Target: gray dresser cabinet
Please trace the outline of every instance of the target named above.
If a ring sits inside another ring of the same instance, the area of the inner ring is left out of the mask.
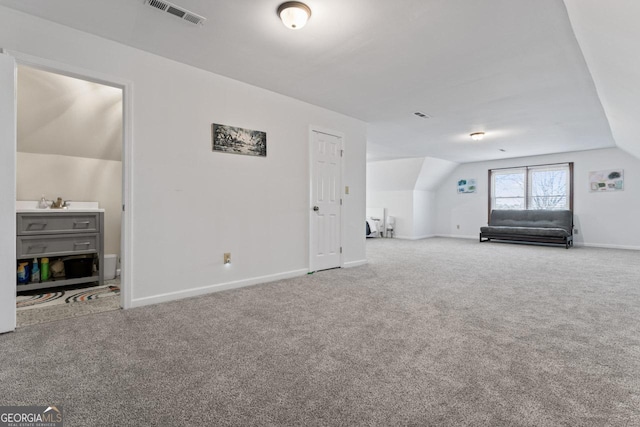
[[[66,210],[56,211],[17,213],[17,259],[28,261],[45,257],[52,259],[76,255],[95,254],[98,260],[98,274],[93,276],[67,279],[50,279],[44,282],[18,285],[18,290],[31,290],[93,282],[103,284],[104,280],[104,213],[97,211],[80,211]]]

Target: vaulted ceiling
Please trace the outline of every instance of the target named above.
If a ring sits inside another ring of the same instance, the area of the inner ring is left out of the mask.
[[[51,154],[118,161],[122,158],[122,90],[116,88],[23,66],[18,66],[17,108],[17,151],[22,152],[44,154]]]
[[[597,91],[617,145],[634,156],[640,158],[640,108],[640,26],[637,21],[640,14],[640,2],[633,0],[617,0],[613,2],[605,2],[598,0],[565,0],[575,33],[596,86]]]
[[[617,144],[640,158],[640,143],[631,137],[638,128],[630,116],[637,116],[638,54],[625,70],[626,49],[638,50],[638,33],[630,18],[639,14],[627,13],[630,0],[603,3],[593,0],[517,0],[397,0],[305,0],[314,12],[306,27],[295,32],[285,28],[275,14],[280,0],[237,0],[231,1],[173,0],[177,4],[208,19],[199,27],[147,6],[143,0],[52,0],[0,0],[0,4],[289,96],[368,122],[368,156],[369,160],[428,156],[455,162],[465,162],[611,147]],[[470,132],[486,131],[486,138],[479,143],[469,139]],[[417,110],[430,118],[415,117]]]

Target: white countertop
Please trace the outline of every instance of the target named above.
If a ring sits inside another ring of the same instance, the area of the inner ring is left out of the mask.
[[[16,213],[33,213],[56,212],[68,212],[72,213],[93,212],[104,212],[106,210],[99,208],[99,202],[75,202],[73,201],[69,202],[70,206],[60,209],[44,208],[46,209],[37,208],[39,201],[16,201]]]
[[[26,209],[16,209],[16,213],[66,213],[66,212],[71,213],[96,212],[105,212],[105,210],[100,208],[90,209],[92,208],[70,208],[54,209],[48,208],[44,209],[32,208],[28,208]]]

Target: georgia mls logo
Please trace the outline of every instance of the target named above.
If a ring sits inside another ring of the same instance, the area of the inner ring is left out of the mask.
[[[51,411],[55,411],[56,414],[59,414],[60,418],[61,418],[62,415],[60,410],[56,409],[58,408],[54,406],[50,406],[44,411],[45,415],[46,413]]]
[[[4,407],[0,407],[0,427],[63,427],[63,415],[61,406],[8,406]]]

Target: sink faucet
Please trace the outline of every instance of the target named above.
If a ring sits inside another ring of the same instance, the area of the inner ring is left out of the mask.
[[[66,208],[70,206],[71,202],[72,201],[63,201],[61,197],[58,197],[56,201],[52,202],[51,207],[52,208]]]

